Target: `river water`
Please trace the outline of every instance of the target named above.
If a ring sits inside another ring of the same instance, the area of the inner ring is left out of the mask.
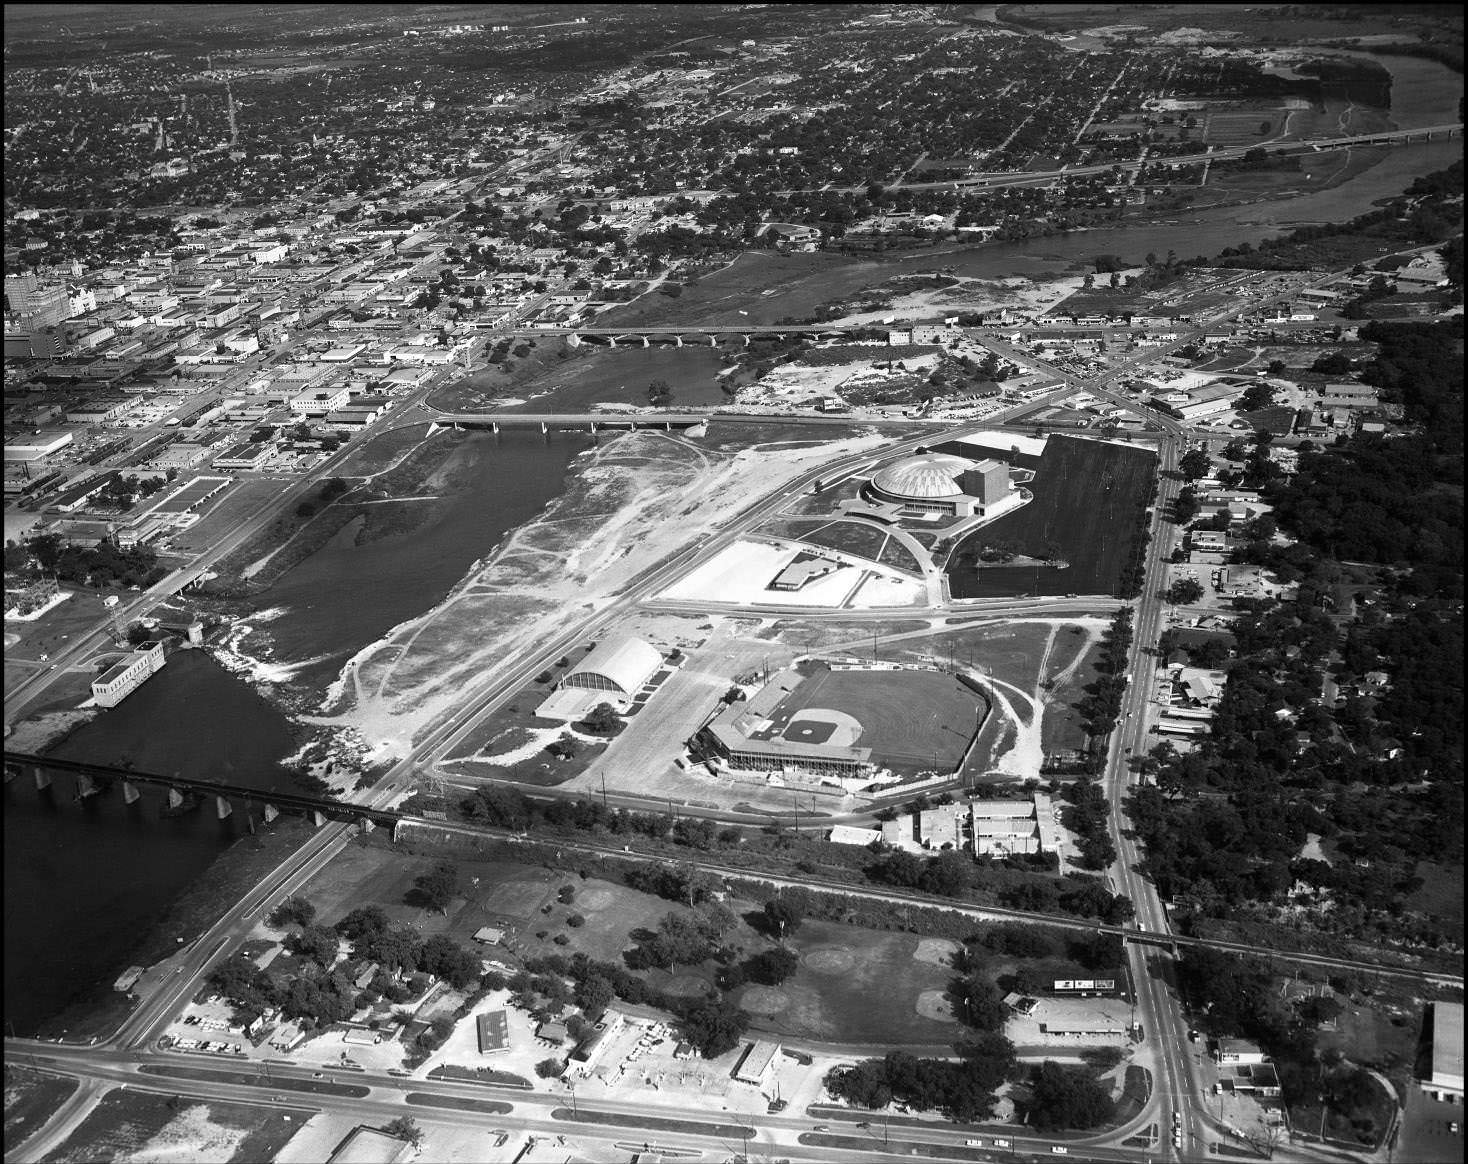
[[[49,790],[38,791],[27,777],[5,785],[4,1011],[8,1029],[25,1036],[102,977],[117,975],[165,906],[247,828],[238,812],[220,822],[211,803],[183,816],[161,817],[162,791],[145,787],[138,803],[123,805],[120,788],[78,802],[73,777],[58,774]],[[295,748],[291,725],[281,713],[203,651],[183,650],[171,655],[165,667],[117,707],[102,713],[52,750],[57,756],[132,766],[144,771],[196,773],[260,789],[281,785],[278,763]]]
[[[531,519],[561,492],[572,461],[592,444],[588,434],[505,429],[498,434],[472,435],[454,451],[441,474],[453,479],[446,503],[400,500],[393,507],[433,504],[432,518],[408,532],[355,545],[359,522],[346,526],[332,541],[281,578],[258,601],[261,608],[282,612],[263,626],[274,663],[296,664],[295,679],[324,687],[353,653],[441,601],[476,561],[488,555],[507,533]],[[445,492],[432,484],[419,491],[425,495]],[[243,649],[253,651],[249,638]]]
[[[125,808],[118,793],[76,804],[65,777],[47,794],[19,781],[5,790],[5,1016],[22,1035],[101,979],[121,972],[138,934],[237,837],[244,825],[234,817],[220,823],[208,809],[184,817],[160,820],[156,794]],[[455,454],[453,497],[411,531],[358,546],[352,528],[289,572],[258,603],[281,612],[262,626],[275,660],[300,665],[299,678],[324,685],[346,658],[402,622],[430,609],[510,531],[531,518],[561,491],[571,463],[589,439],[578,435],[510,432],[468,439]],[[1244,208],[1206,210],[1175,221],[956,250],[931,250],[878,263],[831,256],[749,255],[676,301],[659,296],[617,314],[620,321],[772,323],[896,274],[953,268],[969,276],[1044,275],[1106,252],[1130,258],[1173,250],[1185,258],[1276,235],[1299,221],[1343,221],[1462,156],[1456,139],[1392,150],[1384,161],[1334,189]],[[287,721],[245,684],[198,652],[180,652],[142,689],[71,736],[57,751],[109,763],[128,757],[139,769],[201,771],[260,787],[294,746]],[[620,351],[572,361],[540,387],[550,391],[524,408],[581,408],[600,401],[643,402],[648,381],[661,377],[675,384],[674,404],[717,403],[724,352],[688,348]],[[1455,122],[1462,79],[1434,61],[1378,57],[1395,75],[1393,118],[1407,127]]]

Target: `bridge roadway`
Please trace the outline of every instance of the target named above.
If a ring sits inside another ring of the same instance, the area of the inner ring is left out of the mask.
[[[251,788],[195,776],[168,776],[131,769],[5,750],[3,756],[7,781],[14,772],[30,768],[39,773],[43,771],[72,773],[79,777],[79,795],[88,795],[97,790],[87,790],[80,779],[118,781],[131,785],[141,784],[214,796],[225,801],[241,801],[336,818],[341,817],[357,820],[370,820],[375,825],[394,826],[404,815],[396,811],[300,793]]]
[[[751,413],[722,410],[702,412],[583,412],[549,413],[480,412],[435,413],[432,422],[440,426],[507,428],[540,428],[544,431],[569,428],[612,429],[683,429],[710,422],[816,426],[829,425],[896,427],[926,425],[944,431],[944,439],[952,439],[950,431],[957,427],[1029,435],[1037,428],[1062,431],[1067,425],[1039,422],[986,423],[981,417],[960,422],[950,418],[891,416],[870,417],[835,414],[821,416]],[[1068,395],[1075,390],[1069,386],[1006,411],[1020,413],[1041,409],[1056,396]],[[1157,432],[1129,434],[1134,441],[1157,440]]]

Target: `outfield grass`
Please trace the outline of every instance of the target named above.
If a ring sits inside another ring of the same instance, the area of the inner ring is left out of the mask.
[[[979,725],[981,709],[979,697],[946,674],[916,671],[819,671],[777,706],[771,717],[779,724],[806,708],[828,708],[848,713],[861,723],[863,729],[858,745],[871,748],[874,762],[896,769],[937,767],[941,772],[953,769],[958,763]]]
[[[1034,498],[1029,504],[986,525],[960,542],[947,567],[954,598],[1002,597],[1020,594],[1114,594],[1138,533],[1139,506],[1153,495],[1157,460],[1153,450],[1053,434],[1048,441],[1030,489]],[[1019,567],[975,568],[977,548],[984,543],[1007,542],[1026,555],[1042,557],[1053,542],[1068,567]]]

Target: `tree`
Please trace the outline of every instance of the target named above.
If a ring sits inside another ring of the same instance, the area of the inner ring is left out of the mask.
[[[1115,1106],[1108,1091],[1082,1072],[1046,1061],[1036,1074],[1031,1089],[1032,1097],[1029,1115],[1032,1126],[1042,1132],[1064,1129],[1087,1129],[1099,1126],[1110,1120],[1114,1114]]]
[[[420,1146],[423,1138],[423,1131],[412,1117],[405,1115],[396,1118],[383,1127],[384,1134],[406,1141],[416,1147]]]
[[[748,1028],[749,1018],[747,1013],[725,999],[709,1000],[697,1003],[685,1013],[679,1028],[683,1038],[697,1049],[704,1058],[716,1058],[734,1048]]]
[[[455,895],[458,887],[458,871],[452,863],[441,862],[430,871],[417,877],[414,882],[418,903],[429,909],[446,912],[446,907]]]
[[[599,734],[611,734],[619,727],[620,722],[613,707],[608,702],[601,702],[585,717],[584,725],[589,731]]]
[[[994,1032],[1001,1030],[1007,1017],[1007,1010],[1002,999],[1002,994],[996,985],[986,977],[971,975],[960,980],[958,992],[964,1007],[964,1016],[971,1025],[981,1030]]]
[[[564,1067],[562,1061],[554,1057],[550,1057],[537,1062],[534,1069],[537,1076],[543,1079],[557,1078],[563,1073]]]
[[[673,390],[671,384],[663,379],[656,379],[649,384],[647,391],[647,396],[650,404],[657,407],[663,407],[669,404],[673,397]]]
[[[1193,481],[1205,477],[1210,469],[1210,460],[1207,452],[1201,449],[1191,449],[1179,459],[1179,469],[1186,480]]]
[[[306,926],[302,930],[287,937],[283,945],[289,952],[314,961],[324,967],[329,967],[334,963],[340,948],[340,938],[334,929],[323,926]]]
[[[1196,603],[1204,594],[1204,588],[1197,580],[1190,578],[1182,578],[1173,583],[1165,593],[1165,598],[1171,604],[1186,605]]]
[[[765,951],[747,960],[743,969],[747,980],[770,986],[778,986],[794,974],[799,966],[799,956],[785,946],[778,946],[773,949]]]
[[[305,898],[291,896],[282,901],[269,916],[267,920],[272,927],[281,928],[289,924],[309,925],[315,916],[316,911],[314,905]]]
[[[764,919],[770,930],[776,937],[782,940],[796,931],[804,920],[806,905],[805,896],[800,890],[791,890],[765,902],[762,910]]]
[[[574,1001],[584,1014],[592,1018],[599,1017],[615,998],[615,991],[611,982],[604,976],[596,974],[577,979],[574,991]]]

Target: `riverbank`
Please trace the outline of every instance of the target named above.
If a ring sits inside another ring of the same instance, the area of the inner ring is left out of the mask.
[[[341,671],[314,723],[354,727],[381,757],[407,755],[415,737],[431,723],[462,706],[468,695],[522,651],[558,636],[572,611],[580,618],[606,607],[642,572],[724,525],[754,501],[824,460],[881,445],[885,438],[874,434],[824,442],[760,444],[734,450],[716,450],[676,434],[641,431],[602,441],[580,461],[564,492],[539,517],[515,530],[492,555],[476,563],[442,602],[359,651]]]
[[[227,849],[182,894],[171,902],[150,928],[140,934],[135,945],[95,982],[79,991],[56,1013],[40,1024],[35,1036],[44,1039],[65,1036],[69,1043],[109,1037],[132,1012],[136,1004],[112,987],[118,975],[130,965],[151,966],[199,939],[230,908],[305,842],[313,831],[303,818],[282,815],[256,835],[243,836]]]

